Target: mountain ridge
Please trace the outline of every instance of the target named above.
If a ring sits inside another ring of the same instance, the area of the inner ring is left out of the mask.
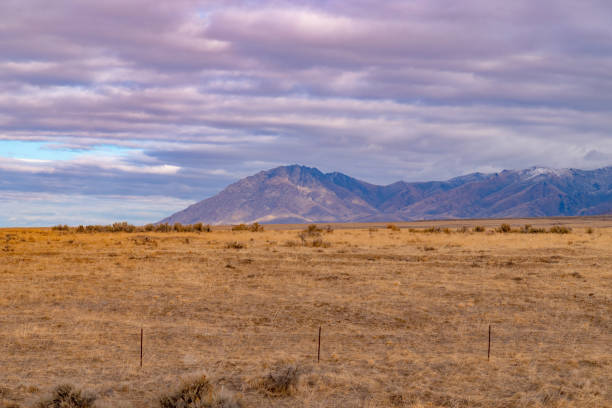
[[[295,164],[262,171],[233,183],[216,195],[196,203],[164,219],[159,222],[191,224],[197,222],[213,224],[262,223],[356,222],[379,221],[409,221],[429,219],[499,218],[553,216],[592,215],[612,213],[612,166],[593,170],[559,169],[536,167],[520,170],[506,170],[496,173],[473,173],[442,181],[409,182],[400,181],[382,186],[368,183],[338,172],[324,173],[315,168]]]

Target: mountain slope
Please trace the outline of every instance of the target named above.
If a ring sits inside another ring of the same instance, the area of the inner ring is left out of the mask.
[[[606,214],[612,212],[612,167],[588,171],[572,169],[560,170],[536,167],[524,170],[487,174],[476,173],[444,181],[414,183],[398,182],[385,186],[378,186],[358,180],[338,172],[325,174],[314,168],[292,165],[261,172],[232,184],[215,196],[199,202],[161,221],[171,223],[178,222],[186,224],[201,222],[214,224],[261,223],[339,222],[360,221],[393,221],[427,219],[557,216]]]

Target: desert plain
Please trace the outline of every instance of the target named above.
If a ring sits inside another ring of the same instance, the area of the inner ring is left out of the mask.
[[[334,224],[327,230],[304,233],[305,225],[266,226],[264,232],[236,231],[220,227],[208,232],[81,233],[48,229],[0,229],[0,407],[30,407],[47,398],[59,384],[69,384],[96,397],[95,407],[160,407],[160,398],[203,376],[238,407],[612,407],[612,217],[588,218],[468,221],[379,224]],[[571,227],[570,234],[496,232],[503,222],[517,230],[526,224],[547,228],[556,224]],[[278,390],[267,388],[266,379],[285,377],[287,387]],[[473,232],[478,224],[486,231]]]

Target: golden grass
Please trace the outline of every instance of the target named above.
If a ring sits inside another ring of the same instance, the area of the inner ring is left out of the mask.
[[[186,379],[207,376],[216,389],[231,393],[246,407],[278,406],[283,407],[612,407],[612,229],[603,221],[572,219],[572,234],[528,234],[492,232],[502,223],[479,222],[396,224],[398,228],[387,228],[387,224],[339,226],[316,237],[326,244],[314,246],[298,235],[305,228],[269,227],[263,232],[220,230],[198,233],[104,233],[82,234],[44,229],[0,229],[0,404],[28,407],[47,397],[58,384],[70,383],[97,396],[96,407],[156,407],[161,396],[173,394]],[[286,367],[294,367],[287,391],[269,385]],[[434,226],[451,227],[451,233],[410,232],[407,228]],[[488,233],[454,232],[461,226],[486,225]],[[547,221],[503,220],[514,228],[527,223],[542,225]],[[318,325],[322,326],[321,363],[316,362]],[[487,330],[492,324],[492,360],[487,361]],[[139,368],[141,326],[144,330],[144,368]]]

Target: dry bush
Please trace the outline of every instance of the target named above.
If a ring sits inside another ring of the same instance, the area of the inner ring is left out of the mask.
[[[242,249],[246,247],[246,245],[240,242],[236,241],[229,241],[231,242],[227,242],[225,247],[228,249]]]
[[[240,399],[233,393],[223,388],[219,391],[213,392],[210,404],[210,408],[242,408],[243,405]]]
[[[301,240],[303,246],[318,247],[328,247],[332,245],[325,241],[317,237],[320,237],[322,233],[332,233],[333,231],[330,225],[323,228],[318,227],[316,224],[312,224],[298,234],[298,236]]]
[[[201,222],[193,224],[186,224],[176,223],[172,225],[167,223],[159,224],[147,224],[143,226],[135,226],[126,222],[118,222],[111,225],[89,225],[85,226],[81,225],[77,227],[70,227],[66,225],[59,225],[51,228],[54,230],[81,233],[97,233],[120,232],[125,232],[129,233],[138,232],[195,232],[210,232],[211,228],[210,225],[203,225]]]
[[[102,232],[104,232],[104,227],[103,227],[100,225],[88,225],[85,227],[87,233]]]
[[[485,232],[486,230],[487,229],[483,226],[478,225],[473,228],[473,232]]]
[[[197,222],[199,223],[194,224],[194,230],[200,232],[210,232],[212,231],[212,227],[208,224],[205,225],[201,222]]]
[[[251,381],[251,386],[269,397],[280,397],[292,395],[297,389],[300,375],[300,371],[296,365],[292,364],[287,364],[279,363],[272,367],[268,374],[260,378]]]
[[[204,375],[194,381],[186,383],[176,392],[172,395],[160,398],[160,408],[240,408],[242,405],[238,398],[232,393],[226,390],[216,391]]]
[[[169,232],[173,230],[172,226],[167,223],[162,223],[158,224],[155,230],[158,232]]]
[[[438,233],[443,232],[442,228],[433,226],[428,228],[427,228],[423,230],[423,232],[428,233]]]
[[[586,229],[586,233],[589,234],[593,234],[594,231],[593,228],[589,227]]]
[[[531,225],[531,224],[527,224],[521,228],[520,231],[522,233],[544,233],[547,231],[543,228],[536,228]]]
[[[264,227],[258,223],[256,222],[249,226],[249,231],[254,232],[262,232],[264,231]]]
[[[181,223],[177,222],[172,226],[174,232],[188,232],[192,231],[192,227],[189,225],[182,225]]]
[[[136,227],[133,225],[126,222],[118,222],[112,224],[112,232],[128,232],[130,233],[135,231]]]
[[[250,225],[242,223],[241,224],[232,226],[232,231],[243,231],[258,232],[262,232],[264,231],[264,227],[260,224],[256,222]]]
[[[295,247],[299,245],[298,242],[297,242],[293,240],[288,240],[284,242],[283,246],[288,247]]]
[[[202,375],[202,377],[192,382],[183,384],[183,386],[176,392],[172,395],[160,398],[160,404],[161,408],[195,408],[204,407],[203,401],[210,398],[212,394],[213,388],[206,377]]]
[[[90,408],[94,407],[95,396],[87,393],[83,393],[70,385],[60,385],[54,390],[51,398],[40,402],[35,406],[38,408]]]
[[[462,227],[457,227],[456,232],[461,233],[465,233],[469,232],[469,228],[466,226],[460,226]]]
[[[320,233],[314,233],[311,231],[306,230],[298,234],[298,235],[301,240],[301,245],[306,247],[327,248],[331,247],[331,243],[325,241],[320,237]],[[287,241],[286,246],[287,244],[291,241]]]
[[[317,224],[312,224],[298,234],[298,238],[299,237],[303,246],[314,246],[313,242],[317,240],[316,237],[320,237],[323,230],[316,225]]]
[[[400,231],[400,228],[398,227],[394,224],[388,224],[386,228],[391,230],[394,231]]]
[[[331,243],[320,238],[314,238],[316,239],[309,240],[305,240],[304,242],[304,246],[310,247],[323,248],[327,248],[331,247]]]
[[[301,235],[313,237],[311,236],[319,236],[323,230],[316,225],[317,224],[311,224],[313,225],[309,225],[306,229],[302,231]]]
[[[506,223],[502,224],[501,224],[499,228],[495,231],[502,233],[508,233],[512,232],[512,229],[510,225]]]
[[[549,229],[550,234],[551,233],[562,234],[567,234],[572,232],[572,230],[570,227],[560,226],[554,226]]]

